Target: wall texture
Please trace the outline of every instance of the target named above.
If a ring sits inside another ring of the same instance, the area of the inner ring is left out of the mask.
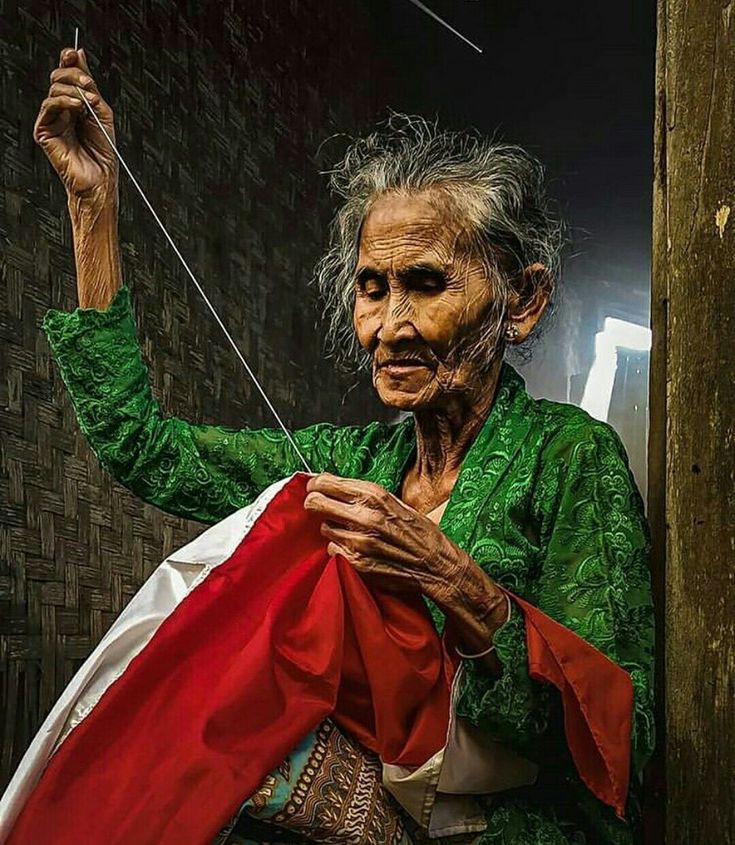
[[[115,110],[120,146],[247,356],[288,425],[301,425],[325,419],[352,423],[382,414],[366,387],[350,391],[355,379],[338,378],[324,361],[315,299],[306,281],[325,241],[329,202],[315,156],[320,143],[333,133],[364,130],[377,116],[376,73],[370,62],[370,18],[360,0],[254,0],[224,3],[163,0],[0,2],[0,272],[0,332],[2,344],[0,487],[0,666],[2,673],[0,782],[5,780],[64,684],[153,567],[203,527],[168,516],[134,499],[102,470],[80,433],[40,324],[48,307],[74,308],[77,300],[64,191],[31,137],[33,122],[61,48],[71,44],[77,24],[96,79]],[[123,176],[121,232],[125,280],[131,288],[153,388],[167,412],[198,421],[238,425],[271,425],[268,413],[193,286],[188,281],[133,190]]]

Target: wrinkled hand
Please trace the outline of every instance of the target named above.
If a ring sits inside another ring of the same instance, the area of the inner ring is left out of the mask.
[[[117,160],[106,138],[93,119],[87,115],[80,89],[110,136],[114,140],[114,123],[112,109],[102,97],[90,72],[83,48],[77,51],[67,48],[61,54],[59,66],[51,72],[48,96],[42,102],[34,127],[34,139],[41,147],[64,184],[70,198],[80,199],[101,196],[108,202],[114,201],[117,194],[118,167]]]
[[[486,624],[479,633],[480,637],[488,634],[487,621],[499,605],[505,606],[505,596],[465,552],[455,544],[427,517],[419,513],[377,484],[360,480],[347,479],[325,473],[314,476],[308,482],[304,507],[325,518],[320,531],[329,540],[328,553],[343,555],[360,573],[377,578],[382,587],[393,590],[421,591],[458,620],[461,627],[475,630],[483,618]]]

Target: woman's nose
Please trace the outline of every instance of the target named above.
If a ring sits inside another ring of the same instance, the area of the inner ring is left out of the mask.
[[[380,327],[377,334],[379,341],[386,343],[391,343],[414,338],[417,333],[412,321],[412,311],[408,302],[404,299],[391,297],[384,312]]]

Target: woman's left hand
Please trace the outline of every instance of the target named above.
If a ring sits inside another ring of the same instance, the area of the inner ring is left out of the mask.
[[[507,607],[505,596],[465,551],[458,547],[427,517],[419,513],[377,484],[323,473],[310,478],[303,507],[325,518],[320,532],[329,540],[328,553],[342,555],[361,573],[378,578],[381,585],[389,589],[420,591],[434,601],[466,631],[470,640],[486,639],[498,626],[495,622],[500,607],[501,623]]]

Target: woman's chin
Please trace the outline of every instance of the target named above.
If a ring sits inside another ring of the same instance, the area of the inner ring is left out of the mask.
[[[409,384],[399,385],[394,383],[389,385],[382,379],[378,379],[374,386],[382,403],[387,406],[405,411],[414,411],[431,406],[435,394],[430,385],[413,385]]]

